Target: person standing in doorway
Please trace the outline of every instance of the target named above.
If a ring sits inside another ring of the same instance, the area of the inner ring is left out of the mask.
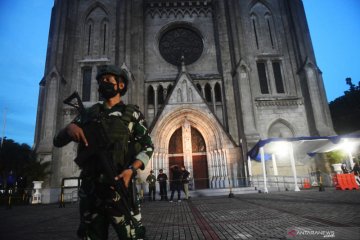
[[[167,180],[168,178],[166,174],[164,172],[163,174],[163,169],[160,169],[157,178],[158,183],[159,181],[160,191],[161,200],[168,200],[167,193]]]
[[[153,174],[153,170],[151,170],[150,173],[146,179],[146,181],[149,185],[149,199],[151,202],[151,200],[155,201],[156,184],[156,178]]]
[[[177,191],[178,195],[178,202],[181,202],[180,196],[181,198],[182,180],[182,172],[178,166],[176,165],[174,165],[170,167],[170,168],[172,172],[172,177],[170,185],[171,193],[170,202],[173,202],[173,199],[175,191]]]
[[[184,166],[182,168],[181,166],[182,178],[183,188],[185,195],[185,196],[186,201],[189,197],[189,177],[190,175],[189,170],[188,172]]]

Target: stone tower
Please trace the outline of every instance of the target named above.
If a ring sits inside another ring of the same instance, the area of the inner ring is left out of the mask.
[[[323,84],[321,72],[316,63],[303,6],[301,0],[104,0],[55,0],[51,20],[45,73],[40,85],[35,142],[39,159],[52,162],[52,176],[48,183],[52,202],[63,177],[77,176],[79,170],[73,161],[78,147],[72,143],[61,149],[52,147],[52,139],[57,131],[67,125],[77,114],[74,110],[63,104],[63,100],[75,90],[79,92],[86,105],[97,102],[99,98],[95,76],[99,65],[114,64],[127,69],[132,77],[127,95],[123,98],[125,102],[137,104],[144,113],[151,128],[151,133],[155,146],[155,152],[144,174],[152,168],[156,172],[162,167],[166,172],[173,163],[185,165],[192,173],[195,189],[226,187],[230,178],[235,186],[242,186],[247,176],[246,153],[258,140],[273,137],[318,136],[334,134]]]

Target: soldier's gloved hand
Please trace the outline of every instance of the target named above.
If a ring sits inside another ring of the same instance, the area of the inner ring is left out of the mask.
[[[131,169],[127,169],[123,170],[121,174],[115,177],[116,182],[117,181],[121,179],[123,179],[125,187],[128,188],[129,184],[133,174],[133,170]]]
[[[74,141],[78,142],[82,141],[86,147],[87,145],[88,147],[88,143],[83,131],[79,126],[73,123],[70,123],[66,128],[67,133]]]
[[[116,182],[117,181],[121,179],[123,179],[125,187],[127,188],[129,185],[130,181],[133,176],[133,174],[136,174],[136,170],[142,168],[143,166],[143,162],[137,159],[138,160],[135,160],[129,168],[122,171],[119,175],[115,177]]]

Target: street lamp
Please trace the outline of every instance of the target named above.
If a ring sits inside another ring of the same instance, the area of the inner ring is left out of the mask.
[[[351,169],[353,169],[354,164],[353,159],[352,153],[355,147],[355,143],[353,142],[349,142],[348,139],[344,139],[344,141],[340,146],[340,148],[346,152],[349,158],[349,161]]]

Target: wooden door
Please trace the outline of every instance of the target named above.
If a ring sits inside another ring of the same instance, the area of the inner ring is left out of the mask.
[[[207,159],[206,155],[193,155],[193,174],[195,189],[202,189],[209,188],[208,169],[207,163]]]

